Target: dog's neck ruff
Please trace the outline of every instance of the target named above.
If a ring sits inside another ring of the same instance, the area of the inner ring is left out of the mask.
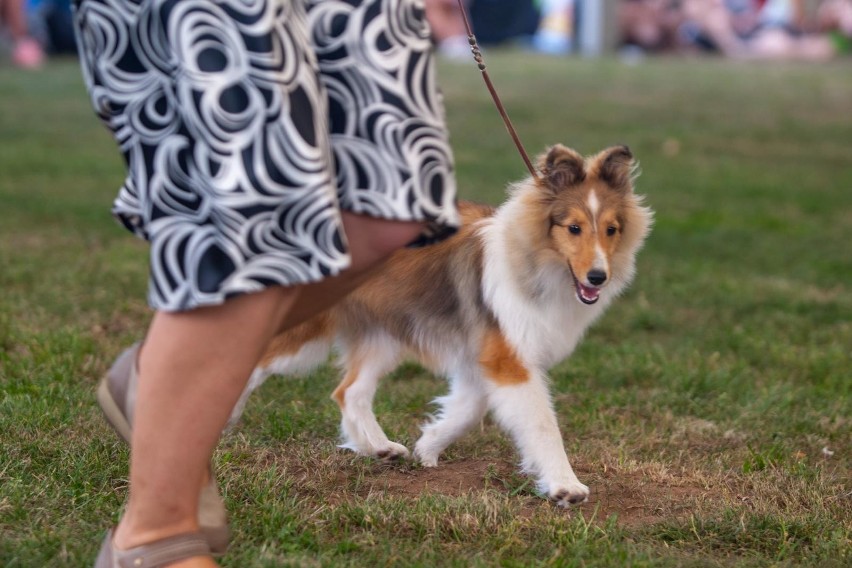
[[[620,290],[611,285],[602,289],[597,302],[592,305],[583,304],[576,296],[573,278],[567,265],[551,261],[538,261],[542,256],[534,248],[532,240],[518,230],[517,219],[523,214],[522,189],[516,192],[480,231],[484,242],[483,295],[486,303],[494,314],[503,333],[526,363],[542,368],[549,367],[570,355],[588,328],[600,315]]]

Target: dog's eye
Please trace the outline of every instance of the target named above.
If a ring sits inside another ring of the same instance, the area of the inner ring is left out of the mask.
[[[609,226],[607,229],[606,233],[608,236],[612,236],[616,234],[617,230],[618,229],[614,226]]]
[[[574,224],[568,226],[568,229],[571,234],[578,235],[582,233],[581,229],[578,225]]]

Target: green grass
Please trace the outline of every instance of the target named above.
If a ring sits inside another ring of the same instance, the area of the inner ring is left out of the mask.
[[[737,64],[702,60],[652,60],[633,67],[614,61],[560,60],[494,52],[488,54],[489,70],[527,148],[533,155],[557,141],[591,154],[610,144],[628,143],[643,166],[637,189],[657,212],[655,229],[641,254],[637,282],[594,328],[572,358],[553,369],[554,395],[569,455],[593,493],[592,502],[574,511],[561,511],[539,498],[513,466],[517,458],[510,444],[490,422],[449,449],[443,467],[430,472],[409,463],[386,465],[336,449],[337,409],[328,396],[335,383],[335,370],[326,367],[307,379],[274,379],[251,400],[243,426],[224,438],[215,458],[236,536],[224,566],[340,565],[467,566],[848,566],[852,561],[852,90],[848,61],[822,66]],[[75,61],[59,61],[38,74],[0,69],[0,566],[90,566],[103,531],[117,519],[126,491],[127,453],[100,419],[93,397],[95,383],[121,348],[142,335],[150,315],[145,305],[147,247],[116,226],[107,211],[124,174],[118,152],[90,109]],[[443,66],[441,71],[462,196],[499,204],[507,183],[526,174],[473,65]],[[410,446],[443,383],[414,366],[405,366],[388,379],[375,402],[388,434]]]

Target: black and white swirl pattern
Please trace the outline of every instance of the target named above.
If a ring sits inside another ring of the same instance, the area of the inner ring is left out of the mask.
[[[112,210],[125,226],[152,243],[149,300],[154,308],[171,311],[221,303],[225,298],[270,286],[306,283],[339,273],[350,264],[340,220],[340,208],[383,218],[430,222],[423,242],[450,234],[458,225],[452,161],[421,0],[79,0],[75,15],[84,77],[95,111],[112,131],[125,158],[129,172]]]

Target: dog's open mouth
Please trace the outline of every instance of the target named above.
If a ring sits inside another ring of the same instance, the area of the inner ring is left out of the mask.
[[[601,290],[600,288],[587,286],[581,283],[574,274],[573,269],[571,269],[571,273],[574,280],[575,289],[577,297],[583,304],[592,305],[598,301]]]

